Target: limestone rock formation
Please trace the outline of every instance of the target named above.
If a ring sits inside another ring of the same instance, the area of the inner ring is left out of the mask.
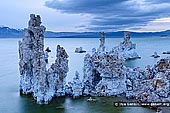
[[[67,61],[68,56],[63,47],[57,46],[57,53],[56,58],[57,56],[55,63],[51,65],[51,67],[47,70],[45,61],[44,56],[44,33],[46,28],[45,27],[41,25],[41,19],[39,15],[31,14],[30,19],[28,24],[28,28],[25,29],[23,35],[22,41],[19,41],[19,59],[20,59],[19,63],[20,77],[21,77],[20,84],[20,92],[23,94],[32,94],[34,98],[39,104],[44,103],[49,103],[53,96],[60,96],[65,95],[64,87],[65,83],[65,78],[67,74],[68,70],[68,59]]]
[[[105,52],[105,34],[103,31],[101,34],[100,45],[98,49],[92,48],[92,55],[86,54],[84,58],[83,74],[83,80],[81,81],[77,70],[72,82],[70,82],[66,86],[66,77],[69,70],[68,65],[68,56],[64,48],[57,44],[56,59],[54,63],[47,69],[44,56],[44,37],[45,27],[41,25],[41,18],[37,15],[31,14],[28,28],[25,29],[23,36],[22,41],[19,41],[19,67],[21,80],[20,81],[20,92],[23,94],[32,94],[34,98],[39,104],[44,103],[46,104],[50,102],[54,96],[59,96],[70,95],[76,98],[82,95],[108,96],[123,94],[128,98],[133,98],[139,101],[144,102],[163,102],[170,101],[170,57],[165,58],[160,60],[153,66],[147,65],[143,70],[137,67],[135,68],[129,68],[123,65],[125,60],[133,58],[138,57],[137,53],[135,51],[135,45],[130,40],[129,32],[125,33],[124,41],[117,47],[116,47],[110,52]]]
[[[83,71],[84,75],[83,79],[84,87],[83,94],[86,95],[90,94],[95,95],[109,96],[114,95],[120,94],[125,92],[126,90],[126,73],[127,68],[123,65],[124,59],[125,58],[119,58],[119,54],[111,51],[112,52],[106,52],[105,47],[105,32],[101,32],[100,46],[99,47],[97,50],[97,52],[95,48],[92,49],[92,55],[88,54],[84,57],[84,64]],[[128,43],[130,38],[128,37],[124,40]]]
[[[82,80],[81,82],[79,74],[76,70],[75,75],[74,79],[73,77],[73,82],[70,83],[70,85],[72,89],[72,94],[73,98],[77,98],[81,96],[82,96],[83,87],[82,84]]]
[[[133,98],[139,101],[144,102],[161,102],[170,101],[170,75],[170,57],[164,58],[159,61],[153,66],[147,65],[144,70],[141,69],[137,67],[135,68],[130,68],[123,65],[123,63],[127,57],[123,57],[123,58],[119,56],[119,53],[102,51],[99,51],[94,48],[92,50],[92,55],[88,54],[85,55],[84,60],[84,64],[83,71],[84,75],[83,80],[83,94],[86,95],[105,96],[109,96],[123,94],[128,98]],[[126,45],[125,49],[131,51],[131,49],[135,49],[135,46],[129,41],[130,37],[126,37],[125,40],[124,44]]]
[[[119,58],[126,60],[131,59],[140,58],[140,57],[135,50],[136,48],[136,44],[131,42],[130,37],[130,32],[124,32],[124,38],[123,42],[122,42],[117,46],[112,48],[111,52],[109,53],[112,53],[117,54]]]
[[[106,33],[104,32],[100,32],[101,35],[99,48],[97,50],[98,53],[102,53],[105,52],[106,47],[105,46]]]
[[[21,74],[20,88],[21,92],[25,94],[33,93],[34,97],[38,100],[36,101],[42,101],[43,97],[42,97],[46,92],[46,90],[44,90],[46,86],[46,84],[42,84],[45,82],[46,72],[46,64],[44,60],[44,38],[43,33],[44,33],[46,28],[44,26],[40,26],[40,25],[36,23],[42,23],[41,22],[39,18],[39,22],[36,21],[39,16],[36,16],[32,14],[31,13],[30,18],[29,25],[27,29],[24,29],[24,32],[22,41],[19,41],[19,57],[20,59],[19,64],[20,76]]]
[[[64,48],[62,47],[59,46],[61,45],[57,45],[56,56],[55,64],[54,62],[48,70],[47,79],[49,81],[47,81],[49,85],[49,88],[50,92],[56,96],[64,96],[65,94],[65,88],[66,80],[67,72],[69,71],[68,64],[68,59],[67,61],[68,56]]]
[[[100,95],[107,96],[115,95],[123,93],[126,89],[126,85],[125,82],[126,78],[126,74],[124,72],[123,60],[119,59],[118,59],[117,55],[106,53],[98,54],[96,53],[91,56],[88,54],[85,56],[84,61],[84,69],[83,67],[84,76],[83,80],[84,84],[84,91],[83,93],[87,95],[88,94]]]
[[[170,69],[169,62],[170,64],[170,58],[169,57],[162,59],[156,63],[153,67],[149,66],[146,66],[145,70],[140,70],[142,71],[136,70],[136,75],[139,75],[137,76],[132,78],[130,75],[128,79],[130,79],[132,83],[132,87],[130,90],[126,91],[126,96],[129,97],[133,97],[139,101],[144,102],[161,102],[170,101],[170,95],[169,97],[170,91],[170,81],[169,77]]]

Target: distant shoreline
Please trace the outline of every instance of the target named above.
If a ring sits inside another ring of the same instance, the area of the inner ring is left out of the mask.
[[[58,32],[46,31],[44,35],[47,38],[98,38],[100,37],[100,33],[98,32]],[[155,32],[131,32],[131,38],[141,38],[158,37],[170,37],[170,30],[165,30],[167,31]],[[6,38],[10,37],[15,38],[21,38],[23,34],[24,29],[15,29],[7,27],[0,27],[0,38]],[[123,32],[125,31],[118,31],[116,32],[106,32],[106,38],[115,38],[113,37],[119,38],[123,38]]]
[[[100,38],[98,37],[71,37],[67,36],[69,37],[44,37],[47,38],[64,38],[62,39],[67,38],[76,38],[74,39],[81,38],[88,38],[86,39],[95,38]],[[163,37],[157,36],[149,36],[147,37],[131,37],[132,39],[139,38],[163,38]],[[21,38],[23,37],[17,37],[13,36],[15,37],[9,36],[11,37],[0,37],[0,39],[10,39]],[[106,37],[109,38],[124,38],[122,37]],[[170,38],[170,36],[166,36],[168,37],[165,37],[166,38]]]

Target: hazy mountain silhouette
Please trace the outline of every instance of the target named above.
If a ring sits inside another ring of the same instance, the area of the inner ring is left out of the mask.
[[[46,38],[98,38],[100,37],[100,33],[96,32],[58,32],[46,31],[44,35],[45,35]],[[18,38],[22,37],[23,33],[24,30],[22,29],[15,29],[7,27],[0,27],[0,38],[15,38],[19,37]],[[139,38],[143,37],[141,38],[157,37],[166,37],[170,36],[170,30],[165,30],[167,31],[155,32],[140,32],[142,33],[136,32],[131,32],[131,37],[134,38]],[[123,36],[123,31],[119,31],[117,32],[107,32],[106,35],[107,38],[122,38]]]

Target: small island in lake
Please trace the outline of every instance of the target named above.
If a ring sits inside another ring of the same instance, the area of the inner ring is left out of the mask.
[[[75,53],[85,53],[86,51],[82,49],[84,48],[80,47],[75,49]]]
[[[154,52],[154,54],[150,56],[156,58],[161,57],[156,53],[158,52]]]

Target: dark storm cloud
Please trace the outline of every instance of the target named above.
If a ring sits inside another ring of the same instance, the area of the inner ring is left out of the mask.
[[[159,18],[166,17],[170,16],[170,5],[169,0],[119,0],[54,0],[50,1],[47,1],[45,5],[50,8],[54,9],[59,10],[64,13],[77,14],[91,14],[93,18],[92,19],[89,23],[91,24],[89,25],[88,25],[87,29],[94,30],[110,30],[108,29],[122,30],[134,27],[134,29],[138,28],[141,26],[145,25],[149,22]]]
[[[113,0],[104,0],[104,3],[103,0],[75,0],[77,1],[73,0],[65,0],[61,1],[57,0],[51,0],[53,1],[48,1],[44,4],[48,7],[51,8],[58,10],[61,10],[62,12],[69,13],[87,13],[92,14],[101,13],[105,13],[112,10],[112,9],[117,7],[118,9],[117,4],[120,4],[126,1],[129,1],[127,0],[122,0],[120,3],[120,0],[114,0],[114,3]],[[119,9],[121,9],[120,7]]]

